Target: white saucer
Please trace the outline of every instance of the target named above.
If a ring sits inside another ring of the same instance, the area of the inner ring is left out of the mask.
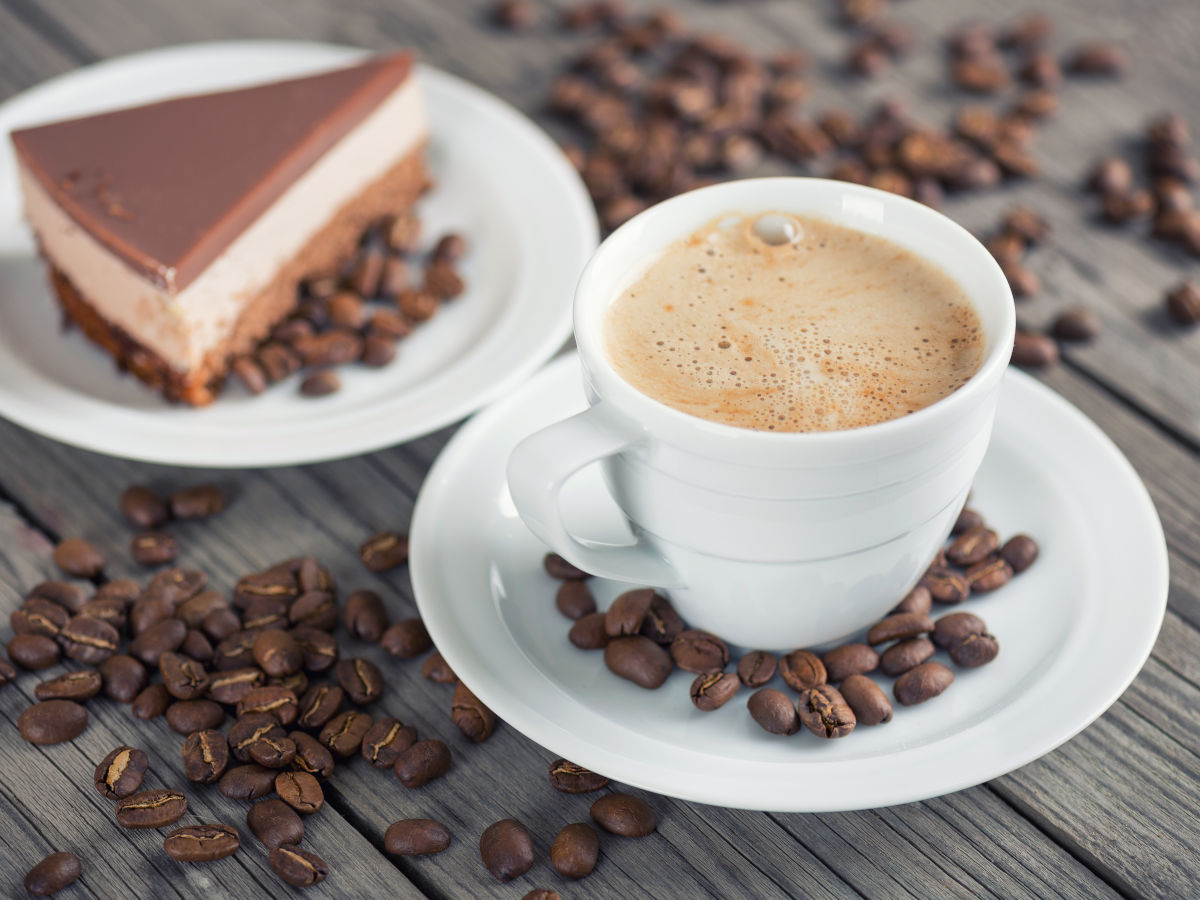
[[[21,213],[14,158],[6,135],[14,127],[178,95],[298,75],[354,60],[363,51],[321,44],[281,42],[229,42],[180,46],[112,60],[55,78],[0,106],[0,415],[46,436],[85,448],[122,457],[182,465],[258,467],[312,462],[364,453],[426,434],[461,418],[517,386],[563,345],[570,333],[570,304],[577,276],[599,239],[594,210],[577,174],[548,136],[510,106],[468,83],[426,66],[419,71],[433,127],[428,157],[437,186],[419,206],[424,233],[430,237],[451,229],[463,232],[472,246],[463,268],[468,290],[402,343],[395,363],[382,370],[342,367],[343,390],[319,401],[299,396],[297,375],[254,398],[233,384],[209,409],[174,408],[133,378],[118,374],[111,359],[77,332],[61,334],[57,308]]]
[[[1064,399],[1017,370],[1007,373],[992,445],[976,480],[973,503],[1003,535],[1026,531],[1042,545],[1039,562],[996,594],[972,599],[960,607],[982,615],[1002,646],[996,662],[977,670],[956,670],[956,681],[945,694],[917,708],[898,708],[891,724],[860,728],[843,740],[821,741],[805,732],[785,739],[763,732],[746,713],[747,689],[715,713],[697,712],[687,694],[693,676],[677,671],[658,691],[646,691],[607,672],[600,653],[579,651],[567,642],[568,623],[553,606],[556,583],[541,570],[545,547],[526,529],[512,506],[504,476],[507,455],[521,437],[585,407],[577,359],[569,355],[556,361],[517,391],[474,418],[447,445],[424,483],[414,515],[410,540],[410,572],[420,612],[436,644],[456,673],[507,723],[556,753],[627,784],[680,798],[725,806],[783,811],[825,811],[877,807],[933,797],[984,782],[1036,759],[1075,735],[1114,703],[1145,663],[1164,616],[1168,583],[1166,549],[1158,517],[1138,476],[1108,438]],[[575,534],[619,542],[625,527],[594,466],[570,483],[562,501]],[[600,607],[604,608],[624,585],[592,582]]]

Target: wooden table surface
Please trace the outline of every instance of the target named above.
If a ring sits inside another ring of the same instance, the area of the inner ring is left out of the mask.
[[[1200,395],[1200,330],[1174,330],[1160,311],[1163,289],[1200,269],[1177,252],[1095,226],[1078,182],[1092,158],[1127,145],[1151,113],[1175,108],[1200,129],[1200,6],[1192,0],[1062,0],[1049,5],[1058,25],[1056,50],[1095,36],[1122,38],[1133,51],[1134,72],[1126,81],[1066,84],[1063,114],[1042,130],[1037,146],[1047,174],[1035,182],[956,200],[946,210],[970,228],[984,229],[1016,198],[1033,201],[1053,222],[1054,238],[1031,262],[1046,285],[1042,296],[1019,306],[1022,323],[1042,328],[1058,309],[1081,303],[1099,312],[1106,333],[1091,346],[1067,348],[1064,363],[1041,376],[1109,433],[1145,479],[1163,520],[1172,561],[1169,611],[1152,657],[1134,684],[1098,722],[1052,754],[990,783],[930,801],[871,811],[815,815],[781,815],[712,808],[648,795],[661,820],[657,834],[640,841],[606,839],[596,872],[578,884],[556,875],[545,858],[549,841],[562,824],[587,818],[588,799],[557,794],[545,782],[550,753],[505,726],[483,745],[468,745],[448,719],[449,689],[422,680],[417,662],[398,663],[371,649],[395,685],[379,707],[452,744],[457,763],[451,775],[415,794],[361,763],[337,769],[324,811],[309,819],[307,844],[330,860],[334,872],[314,896],[519,897],[533,887],[556,887],[565,897],[970,896],[1196,896],[1200,889]],[[182,563],[202,569],[224,589],[239,575],[302,552],[329,563],[340,583],[383,590],[395,618],[415,611],[406,573],[370,577],[353,556],[356,545],[378,527],[405,528],[422,478],[453,429],[363,458],[283,470],[202,473],[120,461],[61,446],[0,421],[0,609],[12,610],[30,585],[55,574],[49,552],[59,536],[87,536],[116,561],[111,575],[135,575],[115,498],[131,482],[181,484],[213,477],[236,495],[232,508],[205,527],[184,528]],[[537,116],[556,65],[579,43],[548,24],[519,35],[496,33],[473,0],[0,0],[0,99],[57,74],[111,56],[180,42],[233,38],[304,38],[381,48],[415,45],[432,64],[467,77]],[[40,676],[26,674],[0,693],[0,895],[19,895],[23,873],[50,850],[76,848],[85,859],[85,877],[62,896],[284,896],[293,893],[273,875],[256,840],[227,861],[206,865],[178,864],[161,853],[159,834],[121,831],[90,783],[93,766],[112,747],[127,740],[150,753],[150,784],[179,784],[179,738],[161,719],[141,724],[110,700],[91,701],[91,727],[70,744],[39,749],[18,739],[15,724]],[[824,3],[679,1],[676,6],[694,23],[727,32],[763,51],[803,45],[819,60],[815,107],[838,98],[859,110],[882,95],[909,95],[922,118],[935,121],[962,99],[944,87],[938,38],[949,25],[971,18],[1000,22],[1013,11],[1009,2],[914,0],[894,5],[894,17],[915,27],[922,49],[877,83],[851,84],[833,75],[849,41]],[[476,848],[482,828],[507,815],[533,827],[540,857],[529,875],[503,886],[485,873]],[[423,814],[445,821],[456,838],[451,850],[429,859],[392,859],[382,852],[383,832],[392,820]],[[200,787],[188,791],[199,816],[244,827],[245,806]]]

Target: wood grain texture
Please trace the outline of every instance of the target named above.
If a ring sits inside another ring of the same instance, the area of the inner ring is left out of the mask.
[[[1046,176],[1037,182],[950,202],[946,212],[976,231],[988,228],[1012,201],[1029,200],[1050,217],[1055,236],[1030,259],[1046,285],[1043,296],[1020,305],[1021,321],[1040,328],[1067,305],[1096,308],[1106,327],[1100,342],[1065,352],[1068,363],[1043,377],[1111,435],[1145,479],[1163,520],[1171,552],[1170,613],[1147,668],[1116,707],[1061,749],[1001,779],[945,798],[890,809],[827,815],[776,815],[717,809],[647,795],[660,818],[659,833],[638,842],[603,836],[600,866],[584,883],[567,882],[547,865],[545,851],[559,826],[586,819],[590,798],[559,795],[545,781],[549,753],[503,725],[483,746],[467,743],[448,720],[450,689],[421,680],[418,661],[396,662],[368,645],[353,649],[381,664],[394,685],[373,712],[393,715],[450,744],[456,761],[449,776],[412,792],[359,760],[338,770],[328,788],[329,808],[308,819],[308,844],[335,867],[317,896],[515,897],[536,886],[555,887],[566,897],[1188,896],[1200,876],[1195,850],[1200,839],[1200,494],[1200,333],[1170,329],[1160,311],[1162,289],[1200,269],[1177,253],[1091,224],[1092,209],[1078,182],[1095,155],[1124,147],[1150,114],[1175,107],[1199,125],[1193,80],[1200,67],[1200,8],[1190,0],[1063,0],[1050,6],[1060,28],[1053,45],[1059,52],[1088,37],[1120,37],[1134,53],[1136,72],[1126,82],[1070,82],[1063,90],[1065,112],[1037,138]],[[25,589],[51,572],[48,536],[88,536],[114,561],[109,574],[146,578],[127,558],[129,531],[115,511],[118,492],[134,480],[172,486],[215,478],[235,496],[230,510],[205,525],[181,523],[182,562],[204,570],[224,590],[242,573],[304,551],[328,563],[343,591],[368,586],[384,594],[393,619],[416,614],[406,574],[372,576],[353,557],[358,541],[379,527],[406,528],[421,480],[453,429],[360,459],[262,472],[195,472],[112,460],[58,445],[0,422],[0,552],[0,612],[11,610]],[[93,59],[184,41],[260,37],[334,41],[372,47],[417,46],[428,61],[483,85],[539,117],[551,74],[581,42],[548,25],[560,3],[539,3],[545,25],[520,35],[498,34],[483,26],[485,4],[471,0],[258,0],[212,0],[187,4],[158,0],[0,0],[0,98]],[[36,749],[17,739],[13,725],[41,676],[25,675],[0,692],[0,748],[16,776],[0,778],[0,893],[13,893],[28,866],[52,849],[86,847],[84,878],[63,896],[120,896],[124,885],[142,885],[156,896],[289,896],[244,825],[245,805],[230,803],[210,788],[188,786],[194,814],[238,826],[245,849],[229,859],[202,867],[174,863],[161,853],[161,835],[122,832],[91,784],[92,766],[118,741],[136,743],[152,755],[148,784],[180,785],[177,736],[160,721],[134,727],[126,709],[102,699],[89,702],[93,725],[72,744]],[[922,47],[879,82],[859,84],[837,77],[849,39],[829,18],[831,4],[678,2],[691,23],[722,31],[765,51],[802,45],[818,60],[812,110],[837,103],[862,111],[883,96],[910,96],[919,119],[942,123],[963,97],[945,88],[939,34],[966,19],[1005,20],[1013,8],[1000,0],[897,2],[892,15],[916,28]],[[508,814],[523,820],[534,832],[540,858],[529,875],[504,887],[484,872],[476,846],[483,827]],[[388,823],[412,815],[429,815],[448,824],[455,840],[448,852],[428,859],[391,860],[380,851]]]

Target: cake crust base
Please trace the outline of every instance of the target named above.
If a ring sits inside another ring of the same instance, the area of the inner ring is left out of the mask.
[[[129,371],[168,400],[196,406],[209,405],[215,398],[234,358],[251,352],[298,304],[299,285],[305,280],[337,271],[341,264],[352,256],[364,231],[376,222],[408,212],[429,184],[422,143],[347,203],[278,271],[270,282],[246,303],[228,339],[209,353],[198,367],[185,371],[178,370],[115,324],[105,319],[87,298],[86,286],[76,285],[48,259],[50,283],[69,322],[76,324],[87,337],[113,356],[120,370]]]

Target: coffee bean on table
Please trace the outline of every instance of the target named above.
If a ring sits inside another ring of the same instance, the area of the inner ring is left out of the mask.
[[[275,780],[275,789],[278,797],[298,812],[305,815],[315,813],[323,806],[324,800],[323,791],[318,781],[312,774],[302,771],[285,771],[278,774]]]
[[[65,673],[52,679],[42,682],[35,687],[35,695],[38,700],[64,699],[78,701],[85,701],[99,694],[102,684],[101,674],[92,668]]]
[[[699,629],[690,629],[682,632],[670,643],[670,657],[679,668],[695,674],[703,674],[724,669],[729,661],[729,651],[727,645],[717,636]]]
[[[220,486],[213,484],[202,484],[176,491],[170,496],[170,510],[176,519],[194,519],[205,518],[220,513],[226,506],[226,498]]]
[[[148,767],[148,758],[142,750],[123,745],[111,751],[97,766],[94,773],[94,785],[100,794],[110,799],[120,799],[135,793],[141,785],[145,773]]]
[[[234,705],[241,701],[251,689],[265,685],[265,674],[255,666],[245,668],[227,670],[210,674],[206,693],[209,698],[228,705]]]
[[[393,768],[400,755],[417,741],[417,732],[415,728],[403,725],[399,720],[392,718],[383,718],[375,721],[364,736],[361,747],[361,754],[368,763],[377,768],[384,769]]]
[[[314,673],[326,671],[336,663],[340,652],[337,640],[331,635],[318,629],[307,626],[296,626],[291,632],[302,654],[304,670]]]
[[[252,651],[255,662],[268,676],[275,677],[288,675],[300,670],[303,659],[302,654],[292,634],[284,630],[272,628],[257,635],[254,641]]]
[[[303,728],[316,729],[322,727],[340,711],[345,693],[339,685],[320,684],[309,689],[299,702],[296,723]]]
[[[119,800],[116,806],[116,820],[121,826],[132,829],[157,828],[172,824],[180,819],[187,810],[188,804],[186,796],[176,790],[156,789],[133,794]]]
[[[690,694],[693,705],[703,711],[713,711],[727,703],[740,689],[741,683],[736,673],[718,671],[698,675],[691,685]]]
[[[650,639],[639,635],[612,638],[604,648],[605,665],[615,674],[647,689],[656,689],[664,684],[674,667],[671,657],[665,649]]]
[[[954,662],[958,665],[965,668],[975,668],[989,663],[995,659],[999,651],[998,642],[994,635],[983,632],[968,634],[951,644],[949,648],[949,654]]]
[[[274,769],[280,769],[289,766],[294,760],[296,753],[296,747],[293,741],[286,737],[268,736],[252,742],[246,748],[247,754],[252,761],[267,768]]]
[[[1200,323],[1200,287],[1190,281],[1184,281],[1169,290],[1165,295],[1165,304],[1166,312],[1173,322],[1182,326],[1190,326]]]
[[[24,710],[18,718],[18,729],[22,738],[29,743],[41,745],[56,744],[72,740],[82,733],[88,723],[88,713],[84,707],[70,700],[56,699],[39,702]]]
[[[788,686],[800,693],[827,682],[827,673],[821,658],[809,650],[798,649],[779,657],[778,672]]]
[[[568,633],[568,640],[576,647],[583,650],[596,650],[605,648],[609,639],[606,629],[606,613],[597,612],[584,615],[573,624]]]
[[[177,701],[168,707],[165,714],[168,725],[178,733],[186,735],[196,731],[218,728],[224,720],[226,714],[220,705],[210,700],[191,700],[189,701]]]
[[[865,674],[875,670],[879,666],[880,656],[875,649],[864,643],[853,643],[837,647],[825,653],[821,658],[829,682],[840,682],[854,674]]]
[[[851,708],[837,689],[827,684],[822,684],[802,693],[797,703],[797,710],[801,722],[810,732],[819,737],[829,739],[844,737],[852,731],[856,724],[856,718]]]
[[[1058,347],[1052,339],[1046,336],[1033,332],[1018,330],[1015,335],[1013,351],[1011,359],[1012,363],[1020,367],[1038,369],[1046,367],[1058,361],[1059,355]]]
[[[96,547],[86,540],[78,538],[71,538],[60,542],[55,548],[53,555],[56,565],[66,574],[80,578],[94,578],[103,571],[105,563],[104,557]]]
[[[892,641],[915,637],[933,630],[934,624],[930,617],[908,613],[902,613],[889,616],[872,626],[867,633],[867,642],[873,646]]]
[[[790,699],[781,691],[771,688],[761,688],[750,696],[747,705],[751,716],[758,725],[772,734],[789,735],[796,733],[801,724],[795,707]]]
[[[155,529],[166,523],[171,513],[166,503],[148,487],[141,485],[133,485],[122,493],[119,503],[121,511],[130,524],[139,529]]]
[[[381,647],[391,655],[399,659],[410,659],[432,648],[432,642],[422,621],[415,617],[396,622],[385,630],[380,639]]]
[[[10,614],[10,625],[15,634],[39,634],[52,638],[57,638],[62,628],[71,618],[71,613],[56,603],[36,597],[26,601],[21,607]]]
[[[150,567],[168,564],[176,559],[180,550],[178,542],[173,536],[164,532],[156,532],[152,531],[137,534],[132,537],[130,543],[130,552],[133,559],[142,566]]]
[[[203,632],[194,628],[189,628],[184,640],[180,646],[179,652],[201,663],[211,662],[214,652],[213,644]]]
[[[208,784],[218,781],[224,773],[229,763],[230,755],[228,743],[224,734],[216,730],[208,729],[190,733],[184,743],[181,753],[185,777],[190,781]]]
[[[351,593],[347,598],[343,614],[343,620],[347,633],[354,638],[370,642],[379,642],[388,626],[388,616],[381,597],[375,591],[365,590],[358,590]]]
[[[923,584],[918,584],[908,592],[898,605],[891,612],[892,614],[903,613],[912,613],[920,615],[928,615],[932,607],[932,598],[929,588]]]
[[[186,862],[205,862],[225,858],[237,851],[240,845],[240,837],[235,828],[221,824],[184,826],[165,835],[163,843],[164,851],[173,859]]]
[[[406,562],[408,558],[408,536],[393,532],[385,531],[376,534],[366,540],[359,549],[360,559],[369,570],[376,573],[386,572]]]
[[[377,701],[382,695],[384,683],[381,672],[375,664],[368,660],[360,658],[339,661],[335,667],[335,676],[349,699],[360,706]]]
[[[944,664],[934,661],[928,661],[910,670],[899,677],[893,687],[893,694],[902,705],[909,706],[920,704],[941,694],[954,680],[954,673]]]
[[[172,699],[165,686],[160,683],[146,687],[136,695],[132,701],[131,713],[134,717],[141,720],[148,720],[164,714],[171,703]]]
[[[981,525],[964,532],[955,539],[945,551],[947,559],[953,564],[966,567],[980,562],[996,551],[999,545],[999,539],[996,532]]]
[[[625,636],[638,634],[642,626],[655,593],[652,589],[644,588],[624,592],[615,599],[605,614],[605,630],[609,637]]]
[[[288,884],[299,887],[310,886],[324,881],[328,874],[328,866],[322,858],[311,852],[300,848],[292,844],[284,844],[270,851],[269,863],[278,876]]]
[[[969,596],[971,588],[964,575],[944,566],[935,565],[930,567],[922,577],[920,584],[928,590],[933,601],[942,604],[959,604]]]
[[[555,602],[557,610],[570,620],[578,620],[583,616],[596,611],[596,604],[590,588],[585,581],[566,581],[557,589]]]
[[[129,645],[129,653],[149,666],[157,666],[161,655],[167,652],[173,652],[179,648],[187,634],[187,626],[181,619],[170,617],[160,621],[138,634]]]
[[[250,831],[269,851],[285,844],[297,844],[304,840],[304,821],[297,812],[277,797],[269,797],[255,803],[246,814],[246,824],[250,827]]]
[[[740,660],[737,667],[737,674],[742,684],[751,688],[761,687],[769,682],[775,675],[777,668],[777,661],[775,655],[759,650],[747,652]]]
[[[17,670],[8,660],[0,656],[0,687],[1,687],[15,680],[17,676]]]
[[[595,829],[585,822],[579,822],[564,826],[555,837],[550,849],[550,861],[552,866],[559,874],[573,878],[581,878],[591,873],[597,864],[599,849],[599,837]]]
[[[493,732],[496,722],[496,715],[485,705],[461,681],[455,688],[451,704],[451,718],[464,736],[476,743],[486,740]]]
[[[871,679],[864,675],[855,674],[847,677],[840,685],[840,693],[855,715],[857,724],[871,726],[888,722],[892,719],[893,711],[891,703],[881,688]]]
[[[286,736],[296,745],[296,754],[292,761],[291,766],[298,771],[304,771],[316,776],[326,778],[331,775],[335,767],[335,763],[332,753],[315,738],[311,735],[300,731],[293,731]]]
[[[266,796],[274,790],[275,771],[255,764],[245,764],[228,769],[218,782],[218,790],[225,797],[237,800],[251,800]]]
[[[102,662],[112,656],[119,647],[120,636],[116,629],[106,621],[86,616],[75,616],[64,625],[58,638],[64,652],[69,658],[88,665],[94,665]]]
[[[609,784],[610,779],[606,777],[559,757],[551,763],[549,769],[549,780],[552,787],[560,792],[571,794],[590,793],[601,789]]]
[[[235,586],[233,599],[236,606],[243,609],[256,599],[267,598],[282,600],[286,603],[294,601],[301,593],[294,574],[284,571],[270,570],[270,571],[248,575],[239,580]]]
[[[451,842],[451,835],[446,826],[434,820],[425,818],[415,818],[397,821],[390,825],[385,833],[384,845],[387,852],[394,855],[411,856],[436,854],[448,848]]]
[[[899,641],[893,644],[884,651],[880,658],[880,670],[889,677],[896,677],[924,662],[930,658],[935,651],[934,643],[925,637],[916,637]]]
[[[996,590],[1008,583],[1013,578],[1013,570],[1009,563],[1001,557],[995,556],[977,563],[966,571],[965,576],[973,592],[984,593]]]
[[[1010,566],[1014,574],[1020,574],[1029,568],[1037,558],[1039,550],[1035,541],[1026,534],[1018,534],[1011,538],[1001,547],[999,554]]]
[[[159,667],[165,687],[172,696],[180,700],[190,700],[200,698],[209,687],[209,676],[203,666],[192,658],[172,652],[162,653],[159,659]]]
[[[65,851],[50,854],[28,871],[23,882],[26,891],[33,896],[48,896],[66,888],[79,878],[82,872],[82,862],[77,855]]]
[[[422,676],[426,679],[435,683],[448,684],[454,683],[458,680],[456,675],[439,652],[435,651],[422,663]]]
[[[60,657],[59,645],[52,639],[42,634],[16,634],[10,640],[7,647],[8,655],[12,662],[24,669],[35,671],[47,668],[56,664]]]
[[[412,788],[420,787],[432,780],[442,776],[449,770],[451,763],[451,754],[447,744],[437,740],[424,740],[413,744],[399,756],[394,766],[395,773],[405,787]]]
[[[643,837],[653,832],[657,825],[657,818],[652,809],[640,798],[625,793],[612,793],[597,799],[591,806],[590,813],[593,819],[604,829],[614,834],[627,837]]]
[[[551,577],[561,580],[583,580],[591,578],[590,574],[570,563],[556,553],[548,553],[543,560],[545,570]]]
[[[986,623],[978,616],[966,611],[946,614],[942,616],[936,621],[932,636],[932,640],[937,646],[947,650],[953,645],[969,634],[982,634],[986,632]]]
[[[373,722],[371,716],[356,710],[349,710],[339,714],[326,723],[319,735],[319,741],[337,756],[345,758],[360,752],[362,741]]]
[[[531,868],[535,859],[535,851],[532,837],[524,825],[514,819],[508,818],[494,823],[486,828],[481,836],[479,845],[481,858],[488,871],[499,881],[507,882],[524,874]]]

